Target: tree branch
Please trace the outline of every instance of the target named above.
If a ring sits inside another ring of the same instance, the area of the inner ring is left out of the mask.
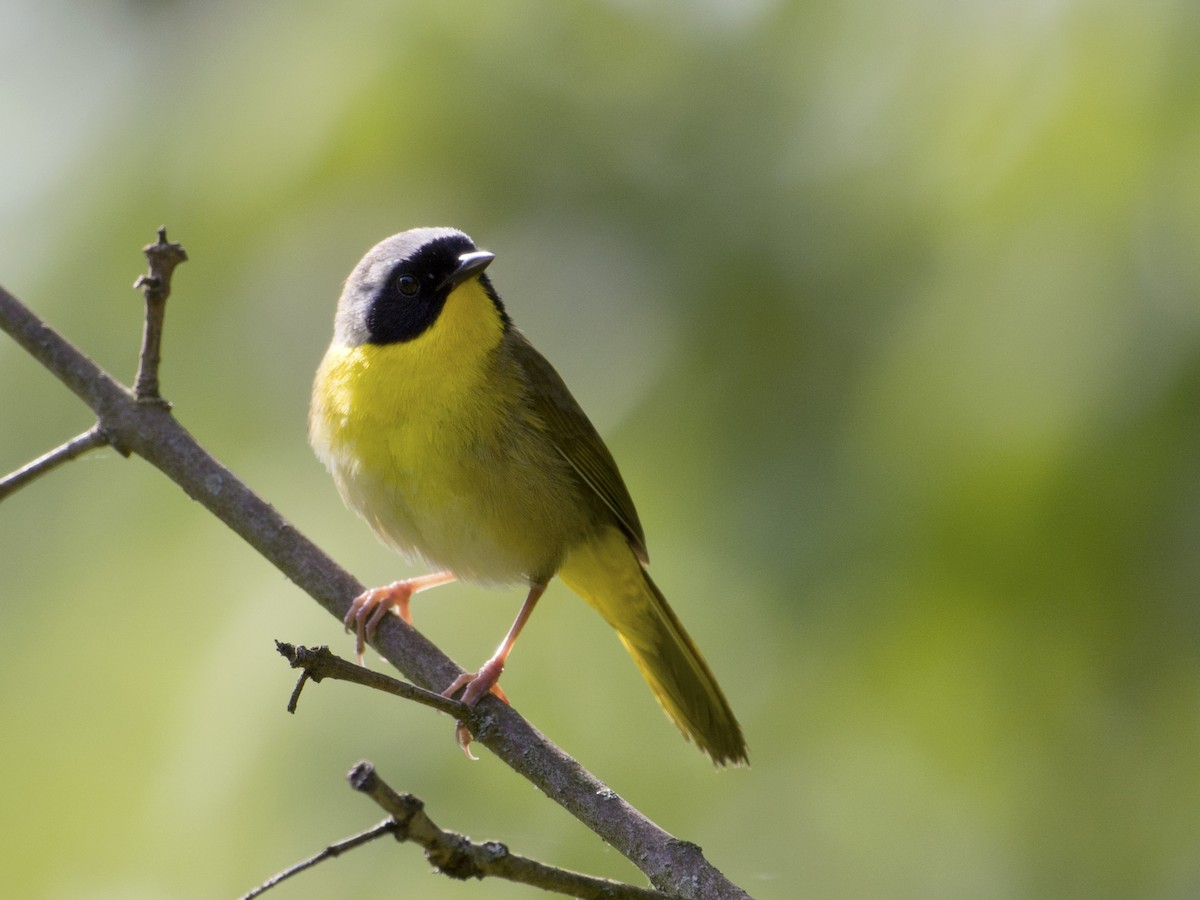
[[[240,900],[251,900],[260,896],[270,889],[291,877],[299,874],[327,860],[336,858],[342,854],[388,834],[395,834],[397,830],[397,823],[394,818],[389,817],[378,825],[364,832],[328,846],[318,853],[276,874],[260,885],[243,896]]]
[[[369,797],[389,814],[388,818],[368,830],[336,843],[278,873],[240,899],[252,900],[289,878],[386,835],[391,835],[399,842],[413,842],[423,847],[427,859],[438,872],[456,880],[499,878],[586,900],[662,900],[671,896],[655,890],[590,876],[551,866],[510,852],[504,844],[496,842],[477,843],[462,835],[442,829],[426,814],[424,802],[410,794],[399,794],[379,777],[372,763],[364,761],[357,764],[346,776],[352,788]]]
[[[0,501],[6,497],[57,467],[78,457],[91,450],[108,445],[109,441],[107,436],[99,426],[95,425],[87,431],[34,460],[0,480]]]
[[[352,787],[368,796],[387,812],[396,824],[395,835],[398,841],[413,841],[425,848],[427,858],[438,871],[452,878],[463,880],[471,878],[497,877],[588,900],[660,900],[667,896],[657,891],[590,876],[550,866],[510,852],[506,846],[498,842],[475,843],[461,835],[440,829],[425,812],[423,802],[409,794],[398,794],[380,778],[371,763],[364,761],[355,766],[347,776]]]
[[[157,242],[144,246],[143,253],[149,262],[149,272],[135,280],[134,289],[142,289],[145,301],[144,331],[138,369],[135,380],[135,396],[142,401],[161,401],[158,372],[161,360],[161,344],[165,314],[165,305],[170,292],[173,272],[177,265],[187,260],[187,254],[181,244],[167,242],[166,227],[159,227]]]
[[[124,454],[135,453],[156,467],[232,529],[341,622],[351,602],[365,588],[217,461],[173,418],[166,403],[142,401],[34,315],[12,295],[0,287],[0,327],[97,413],[99,427],[111,445]],[[698,846],[675,839],[599,781],[507,705],[490,696],[480,701],[467,721],[479,741],[641,869],[659,889],[684,897],[747,897],[706,860]],[[432,689],[449,684],[462,670],[427,639],[396,616],[386,616],[372,646],[415,684]]]
[[[350,662],[335,655],[325,645],[314,649],[276,641],[276,648],[289,662],[293,668],[303,668],[303,675],[288,705],[288,711],[294,713],[301,685],[307,678],[319,683],[324,678],[348,681],[419,703],[452,716],[457,720],[466,721],[470,719],[472,710],[466,703],[406,683]]]

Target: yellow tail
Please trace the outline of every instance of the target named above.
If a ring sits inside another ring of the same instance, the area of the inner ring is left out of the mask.
[[[746,745],[739,726],[716,680],[695,645],[638,560],[623,534],[615,528],[606,528],[597,538],[571,551],[557,575],[608,621],[632,656],[660,704],[686,737],[693,740],[717,764],[748,764]]]

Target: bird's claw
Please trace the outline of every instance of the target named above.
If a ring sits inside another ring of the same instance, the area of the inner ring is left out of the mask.
[[[479,758],[471,752],[470,745],[472,741],[472,735],[467,725],[461,721],[457,721],[455,728],[455,735],[457,743],[469,760],[477,762]]]
[[[367,642],[373,639],[384,616],[392,609],[409,624],[412,624],[410,605],[413,588],[408,581],[399,581],[388,585],[367,590],[353,600],[343,622],[347,631],[353,631],[356,635],[356,653],[361,666]]]
[[[463,693],[460,701],[473,708],[486,694],[491,693],[503,702],[509,704],[506,696],[497,683],[503,668],[503,663],[495,659],[488,661],[476,674],[464,673],[458,676],[441,695],[452,699],[461,689]],[[457,720],[455,728],[456,741],[468,758],[474,761],[478,759],[470,750],[472,735],[465,721]]]

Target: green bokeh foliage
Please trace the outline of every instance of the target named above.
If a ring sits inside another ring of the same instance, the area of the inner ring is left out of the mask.
[[[343,508],[304,440],[307,393],[343,276],[374,241],[415,224],[457,224],[498,255],[492,273],[516,320],[555,363],[608,437],[643,514],[658,580],[712,663],[747,728],[753,768],[718,774],[677,737],[604,624],[560,587],[534,618],[504,678],[516,706],[613,787],[759,897],[1188,897],[1200,890],[1200,621],[1200,21],[1186,2],[1044,4],[644,2],[66,4],[7,1],[0,8],[0,281],[116,375],[131,379],[141,314],[130,284],[160,222],[190,250],[168,312],[163,388],[184,424],[244,479],[368,583],[409,573]],[[436,821],[548,861],[630,880],[638,873],[492,759],[466,764],[443,718],[333,684],[310,688],[296,718],[283,711],[293,676],[273,654],[272,639],[351,646],[325,614],[148,466],[105,452],[76,463],[0,505],[1,888],[7,896],[228,897],[379,816],[343,786],[340,775],[362,756],[427,802]],[[8,342],[0,340],[0,469],[13,468],[89,425],[87,411]],[[416,850],[380,844],[278,890],[277,896],[526,896],[521,890],[435,879]],[[466,666],[485,658],[514,614],[520,594],[454,586],[417,602],[417,623]]]

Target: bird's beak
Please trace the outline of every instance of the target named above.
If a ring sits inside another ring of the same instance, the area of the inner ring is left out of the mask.
[[[452,290],[470,278],[482,272],[496,256],[492,253],[485,251],[474,251],[459,255],[458,264],[439,286],[439,289]]]

